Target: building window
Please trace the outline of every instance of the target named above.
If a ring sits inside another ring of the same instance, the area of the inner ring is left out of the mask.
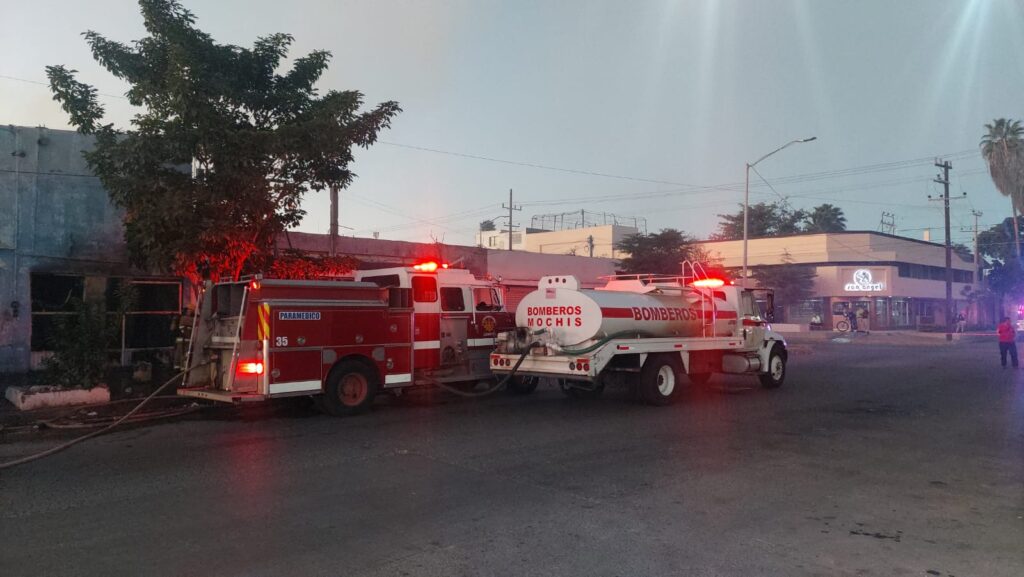
[[[108,315],[112,322],[117,322],[119,311],[124,310],[123,324],[120,328],[123,332],[121,343],[125,349],[148,349],[172,347],[175,343],[175,323],[181,312],[182,291],[180,281],[156,281],[110,278],[107,282],[105,298]],[[124,286],[130,286],[130,291],[123,290]]]
[[[81,276],[33,273],[30,277],[31,311],[31,319],[32,329],[30,346],[32,351],[47,351],[52,349],[51,343],[60,319],[74,314],[75,304],[84,300],[85,279]]]

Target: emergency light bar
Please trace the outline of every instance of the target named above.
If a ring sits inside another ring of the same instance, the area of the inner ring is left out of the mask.
[[[448,269],[449,267],[448,263],[440,264],[434,261],[428,261],[423,263],[417,264],[412,267],[415,270],[425,272],[434,272],[438,270],[438,268]]]

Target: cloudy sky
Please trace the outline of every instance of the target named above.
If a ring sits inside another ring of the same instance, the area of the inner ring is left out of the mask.
[[[341,195],[343,234],[471,244],[479,221],[501,215],[510,188],[523,211],[515,214],[515,224],[528,224],[534,215],[585,210],[645,218],[649,230],[674,227],[704,238],[714,230],[719,212],[736,210],[743,197],[744,165],[793,139],[817,136],[816,142],[793,146],[761,163],[752,177],[751,202],[784,198],[797,209],[828,202],[844,208],[852,229],[877,230],[882,212],[894,213],[899,233],[919,238],[931,226],[933,239],[941,239],[941,205],[926,198],[940,192],[933,157],[952,161],[951,192],[969,196],[953,203],[954,241],[970,239],[971,210],[982,210],[981,225],[991,225],[1009,214],[1009,203],[993,188],[976,147],[985,123],[997,117],[1024,118],[1024,8],[1018,0],[760,0],[683,1],[675,0],[330,0],[183,0],[219,42],[244,45],[267,33],[288,32],[297,37],[292,57],[318,48],[333,51],[334,63],[319,85],[324,89],[359,89],[370,103],[397,99],[405,110],[377,146],[357,154],[356,182]],[[0,65],[0,123],[67,128],[66,118],[43,85],[45,64],[66,63],[103,93],[109,120],[124,126],[132,116],[122,85],[92,61],[80,33],[90,29],[124,42],[144,36],[136,4],[130,0],[36,0],[6,5],[0,48],[7,56]],[[305,201],[309,214],[300,230],[326,232],[328,220],[326,195],[313,194]]]

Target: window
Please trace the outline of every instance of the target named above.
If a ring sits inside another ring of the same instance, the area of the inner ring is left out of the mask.
[[[422,276],[414,276],[411,281],[413,292],[413,296],[414,302],[437,302],[437,290],[436,279],[432,277]]]
[[[441,305],[442,311],[465,311],[465,305],[462,288],[458,287],[441,287]]]
[[[473,288],[473,300],[476,311],[496,311],[501,310],[501,304],[495,289],[491,288]]]
[[[53,336],[58,327],[61,318],[70,318],[74,313],[75,303],[84,300],[85,278],[79,276],[32,273],[30,279],[31,311],[31,323],[32,327],[30,347],[32,351],[43,351],[50,350]]]

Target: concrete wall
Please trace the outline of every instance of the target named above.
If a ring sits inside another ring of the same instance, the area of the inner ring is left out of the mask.
[[[57,131],[40,128],[5,126],[0,128],[0,372],[26,371],[30,363],[31,311],[30,273],[39,272],[102,276],[129,273],[122,233],[120,212],[109,203],[107,194],[97,178],[90,174],[81,154],[92,146],[92,138],[70,131]]]

